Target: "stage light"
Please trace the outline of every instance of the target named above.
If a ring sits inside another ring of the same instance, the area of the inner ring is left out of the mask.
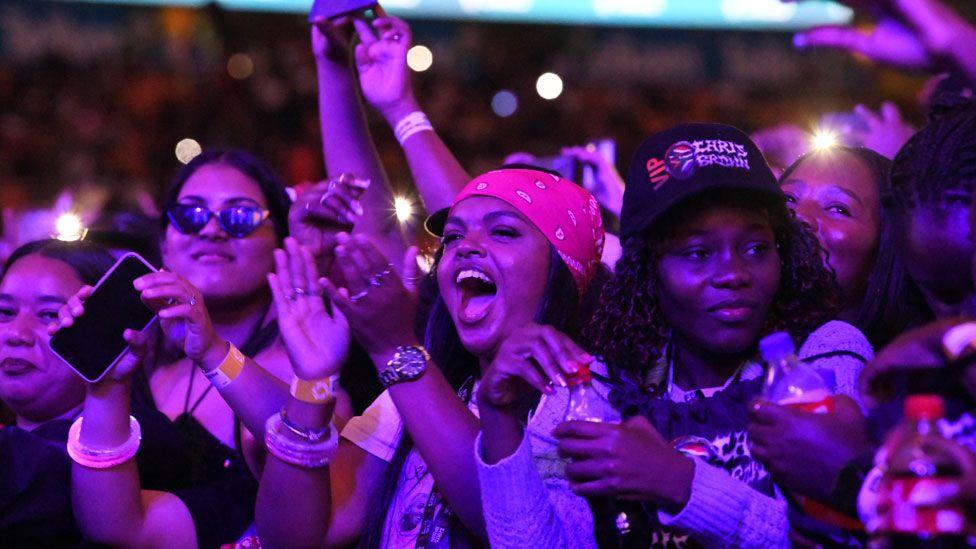
[[[407,55],[407,64],[414,72],[423,72],[429,69],[433,63],[433,55],[431,50],[425,46],[421,45],[415,45],[408,50]]]
[[[394,200],[394,210],[396,218],[401,224],[409,222],[413,216],[413,203],[409,198],[398,196]]]
[[[244,80],[252,75],[254,67],[251,57],[243,53],[238,53],[231,56],[227,63],[227,70],[230,76],[239,80]]]
[[[832,130],[820,128],[814,131],[814,132],[810,139],[810,146],[815,151],[822,151],[830,149],[839,145],[839,140],[837,134]]]
[[[72,242],[81,240],[87,232],[80,217],[76,214],[70,212],[66,212],[57,217],[55,224],[56,233],[55,238],[62,241]]]
[[[542,99],[551,100],[558,98],[561,94],[563,90],[563,81],[556,73],[548,72],[539,76],[536,83],[536,90]]]
[[[185,138],[178,142],[175,149],[175,153],[177,158],[181,163],[186,164],[202,152],[202,147],[197,141],[191,138]]]
[[[491,103],[492,110],[497,115],[501,117],[509,117],[517,111],[518,107],[518,100],[516,95],[512,92],[508,90],[501,90],[493,96]]]

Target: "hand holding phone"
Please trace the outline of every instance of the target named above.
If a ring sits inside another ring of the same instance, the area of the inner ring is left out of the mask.
[[[368,10],[377,6],[378,2],[375,0],[315,0],[310,11],[309,18],[309,23],[314,24],[362,11]]]
[[[139,291],[134,288],[133,281],[156,270],[138,254],[130,253],[123,256],[102,278],[95,287],[85,287],[69,300],[68,304],[60,311],[60,321],[49,343],[50,349],[65,362],[82,378],[93,383],[101,381],[112,368],[121,361],[132,345],[136,360],[145,353],[145,331],[152,323],[157,315],[142,302]],[[139,361],[133,360],[126,364],[125,371],[117,372],[120,378],[130,374]]]

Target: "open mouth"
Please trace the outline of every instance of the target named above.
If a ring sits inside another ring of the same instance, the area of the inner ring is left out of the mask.
[[[461,299],[460,320],[466,323],[474,323],[483,320],[488,314],[497,292],[497,286],[493,279],[486,273],[478,269],[472,268],[466,268],[459,271],[456,277],[456,283],[461,291]]]

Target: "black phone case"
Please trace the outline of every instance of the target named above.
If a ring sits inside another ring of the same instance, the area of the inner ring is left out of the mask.
[[[56,332],[49,341],[49,347],[54,354],[60,358],[74,371],[81,377],[87,381],[93,383],[100,381],[118,362],[128,350],[128,345],[123,345],[120,351],[106,364],[101,368],[96,377],[91,377],[74,364],[88,350],[101,343],[97,341],[86,341],[83,347],[75,338],[74,334],[86,328],[85,322],[93,322],[91,315],[86,321],[85,313],[75,320],[74,325]],[[147,268],[145,274],[157,271],[154,267],[138,254],[134,253],[126,253],[103,276],[96,285],[87,302],[91,303],[98,293],[126,261],[137,261]],[[150,327],[156,319],[156,315],[140,301],[145,310],[136,310],[136,314],[142,314],[141,318],[149,318],[144,322],[137,322],[134,326],[127,322],[127,327],[139,331],[144,331]],[[126,314],[126,310],[117,311],[121,315]],[[121,331],[117,337],[122,338]],[[118,303],[124,306],[124,302]]]
[[[378,2],[375,0],[315,0],[310,11],[309,18],[309,23],[313,24],[338,17],[344,15],[372,8],[376,6]]]

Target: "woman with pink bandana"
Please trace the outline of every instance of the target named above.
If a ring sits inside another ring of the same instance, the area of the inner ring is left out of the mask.
[[[347,319],[355,335],[370,354],[387,389],[366,412],[345,425],[337,454],[327,468],[299,468],[278,458],[270,458],[262,479],[257,511],[259,532],[266,543],[283,546],[344,545],[362,536],[366,546],[397,547],[457,547],[486,545],[486,539],[473,443],[480,427],[473,395],[480,378],[498,360],[532,357],[550,376],[562,376],[572,364],[592,359],[571,338],[580,327],[579,300],[601,267],[600,257],[604,234],[595,198],[575,184],[550,173],[532,169],[502,168],[471,180],[450,206],[428,219],[428,229],[443,237],[434,269],[421,283],[420,294],[432,300],[422,329],[414,330],[418,298],[408,274],[402,281],[375,248],[363,240],[347,239],[336,251],[347,286],[339,289],[323,279],[324,290]],[[331,411],[303,415],[301,402],[291,401],[285,412],[305,429],[321,429],[329,424]]]

